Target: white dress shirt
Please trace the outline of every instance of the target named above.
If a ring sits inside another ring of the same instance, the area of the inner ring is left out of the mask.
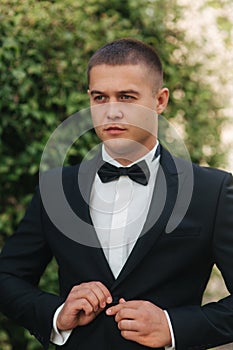
[[[150,170],[150,175],[147,187],[133,181],[127,176],[122,176],[118,179],[104,184],[96,173],[93,184],[90,199],[90,213],[93,223],[106,258],[116,279],[127,260],[144,226],[148,213],[152,197],[159,164],[160,155],[154,159],[154,156],[159,143],[157,143],[155,147],[143,157],[136,161],[145,160]],[[57,345],[63,345],[67,340],[71,332],[69,331],[59,333],[56,327],[56,322],[57,316],[62,307],[61,305],[57,310],[54,316],[54,326],[51,337],[51,341]],[[120,168],[122,165],[108,155],[103,145],[102,152],[103,160]],[[165,310],[172,336],[172,347],[166,347],[167,350],[174,350],[174,336],[169,316]],[[133,166],[133,162],[128,166]]]
[[[159,163],[159,156],[152,162],[156,147],[142,158],[136,161],[145,160],[150,170],[150,175],[148,185],[144,186],[133,181],[127,176],[122,176],[117,180],[106,183],[103,183],[97,174],[93,185],[90,200],[90,214],[99,239],[107,260],[116,279],[128,258],[143,228],[149,210]],[[108,155],[103,146],[102,154],[103,160],[121,168],[122,165]]]

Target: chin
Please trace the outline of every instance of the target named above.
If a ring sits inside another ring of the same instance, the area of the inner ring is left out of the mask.
[[[113,158],[123,158],[134,161],[133,160],[134,156],[132,156],[142,152],[145,148],[146,147],[142,145],[136,141],[127,139],[119,138],[115,138],[117,139],[113,139],[105,140],[104,143],[106,150]]]

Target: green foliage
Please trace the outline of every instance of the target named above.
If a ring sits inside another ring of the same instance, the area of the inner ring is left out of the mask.
[[[171,101],[165,117],[183,125],[185,141],[193,160],[197,162],[204,162],[212,166],[219,166],[222,161],[220,142],[220,133],[223,120],[220,116],[218,106],[210,86],[206,86],[198,77],[198,66],[188,64],[188,46],[183,39],[183,33],[176,29],[172,30],[167,25],[168,20],[175,24],[181,12],[175,0],[111,0],[78,0],[37,1],[31,0],[1,0],[0,17],[0,107],[1,114],[0,131],[1,142],[0,147],[0,185],[1,195],[0,228],[0,246],[4,243],[6,237],[14,231],[25,210],[38,179],[38,169],[43,149],[52,131],[68,116],[81,109],[88,107],[86,72],[87,61],[97,48],[109,41],[122,37],[135,37],[153,45],[161,56],[164,65],[166,85],[171,89]],[[20,329],[1,316],[0,321],[0,349],[39,350],[40,346],[24,331]],[[78,162],[95,142],[94,136],[89,134],[83,138],[77,150],[70,153],[70,162]],[[41,283],[43,289],[48,289],[51,285],[52,291],[56,291],[56,267],[53,261]],[[187,50],[180,54],[179,60],[174,61],[173,57],[185,45]]]

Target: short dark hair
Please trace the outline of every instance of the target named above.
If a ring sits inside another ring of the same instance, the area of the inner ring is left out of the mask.
[[[98,49],[89,60],[87,72],[88,76],[88,81],[89,83],[91,69],[95,66],[103,64],[110,65],[125,65],[129,64],[136,65],[141,63],[148,67],[148,69],[156,75],[156,85],[161,87],[163,83],[163,73],[162,64],[160,58],[154,49],[154,48],[148,45],[141,41],[135,39],[129,38],[122,38],[109,43]]]

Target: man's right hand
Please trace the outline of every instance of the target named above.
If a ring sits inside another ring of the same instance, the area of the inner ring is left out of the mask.
[[[100,282],[88,282],[73,287],[68,296],[57,318],[57,326],[58,330],[62,331],[74,329],[78,326],[83,326],[88,324],[95,319],[95,317],[99,314],[105,309],[106,305],[112,303],[112,297],[108,289]]]

